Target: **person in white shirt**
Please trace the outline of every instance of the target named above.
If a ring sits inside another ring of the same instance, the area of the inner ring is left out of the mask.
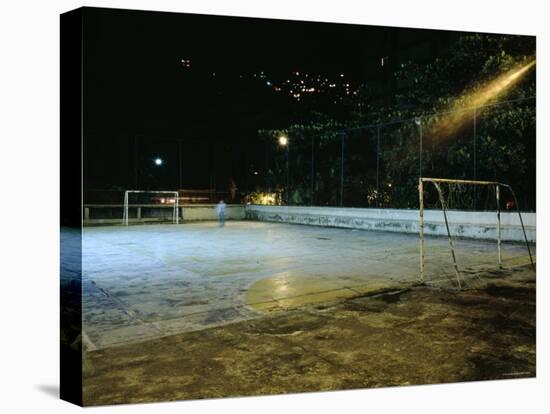
[[[217,215],[218,213],[219,222],[219,226],[222,227],[224,226],[225,218],[225,211],[226,205],[224,201],[225,200],[220,200],[216,207]]]

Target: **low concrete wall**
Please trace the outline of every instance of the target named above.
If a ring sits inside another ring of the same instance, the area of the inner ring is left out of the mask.
[[[83,224],[86,225],[122,224],[123,210],[123,205],[113,205],[89,204],[84,206],[84,217]],[[133,224],[140,223],[171,222],[173,214],[173,206],[169,205],[133,205],[129,207],[129,223]],[[193,204],[179,206],[180,222],[203,221],[217,220],[216,206],[211,204]],[[241,220],[245,218],[245,210],[243,205],[226,205],[225,220]]]
[[[182,215],[184,222],[189,221],[195,221],[218,220],[218,218],[215,205],[187,205],[182,208]],[[225,220],[241,220],[245,219],[245,209],[243,205],[226,205]]]
[[[248,205],[246,209],[246,218],[253,220],[291,223],[324,226],[409,233],[419,234],[419,210],[385,209],[322,207],[264,206]],[[478,239],[497,240],[497,217],[496,212],[449,211],[448,215],[451,233],[455,236]],[[502,240],[511,241],[523,241],[524,237],[517,212],[501,212],[501,228]],[[443,236],[447,235],[443,214],[441,210],[425,210],[425,234]],[[522,213],[528,239],[534,243],[536,239],[536,213]]]

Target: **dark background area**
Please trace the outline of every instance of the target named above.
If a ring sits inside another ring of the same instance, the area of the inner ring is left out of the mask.
[[[85,44],[84,67],[85,186],[90,190],[125,188],[147,189],[210,188],[225,191],[232,179],[243,192],[250,186],[249,175],[261,158],[263,149],[258,143],[257,130],[265,128],[282,128],[290,124],[307,120],[311,111],[320,111],[340,120],[346,120],[350,115],[346,104],[334,105],[331,96],[321,96],[315,100],[297,102],[288,94],[276,94],[265,83],[281,81],[296,72],[316,74],[336,80],[343,73],[347,82],[357,85],[367,79],[380,81],[382,97],[393,88],[386,74],[397,61],[389,56],[413,54],[419,60],[431,58],[441,52],[457,34],[450,32],[413,29],[181,14],[85,8],[84,33]],[[158,155],[165,161],[163,168],[155,168],[151,160]],[[191,60],[191,67],[182,66],[182,60]],[[381,66],[381,58],[386,58],[386,66]]]
[[[497,180],[521,189],[519,196],[522,209],[535,209],[535,77],[534,70],[520,88],[498,100],[511,99],[516,103],[478,111],[460,132],[447,137],[424,138],[424,170],[419,169],[419,129],[412,121],[416,115],[428,115],[444,109],[468,88],[481,86],[510,67],[511,63],[535,54],[535,38],[527,36],[478,34],[433,30],[106,9],[84,8],[83,32],[84,40],[84,203],[121,202],[121,190],[208,190],[217,197],[234,192],[231,203],[257,199],[263,194],[277,194],[284,204],[416,208],[418,201],[416,187],[419,174],[449,178]],[[290,135],[290,145],[285,149],[277,144],[277,135]],[[456,208],[479,207],[483,200],[474,200]],[[384,125],[379,128],[356,129],[356,125]],[[352,128],[343,135],[334,135],[335,129]],[[155,158],[163,159],[162,165],[154,165]]]

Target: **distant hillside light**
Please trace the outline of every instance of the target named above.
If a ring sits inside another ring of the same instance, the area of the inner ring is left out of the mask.
[[[288,137],[284,135],[281,135],[278,140],[279,144],[279,145],[283,146],[287,146],[288,144]]]

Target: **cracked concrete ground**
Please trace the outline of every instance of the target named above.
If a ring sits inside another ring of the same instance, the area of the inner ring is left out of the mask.
[[[529,265],[525,246],[505,244],[504,270],[496,270],[496,242],[457,240],[457,256],[463,272],[465,289],[457,292],[447,238],[427,238],[426,266],[431,286],[418,285],[418,236],[401,234],[254,222],[231,222],[223,229],[212,223],[84,228],[83,236],[82,296],[83,300],[84,404],[91,405],[284,393],[505,378],[531,377],[535,375],[535,273]]]
[[[177,225],[155,225],[103,227],[88,227],[83,230],[83,255],[82,276],[84,341],[87,348],[96,349],[123,344],[261,317],[265,312],[295,308],[304,304],[328,302],[391,287],[407,286],[418,281],[418,237],[414,235],[244,221],[235,221],[222,228],[211,222]],[[496,242],[456,240],[458,261],[465,272],[496,268]],[[426,262],[428,277],[438,282],[454,278],[447,238],[428,238],[426,242]],[[508,244],[504,248],[506,266],[524,263],[528,260],[525,246]]]
[[[84,403],[93,405],[304,392],[531,377],[536,376],[535,321],[535,278],[532,268],[524,267],[489,275],[481,275],[471,287],[461,291],[420,286],[382,293],[362,295],[327,304],[308,305],[295,309],[270,313],[261,318],[100,350],[88,352],[85,357]]]

